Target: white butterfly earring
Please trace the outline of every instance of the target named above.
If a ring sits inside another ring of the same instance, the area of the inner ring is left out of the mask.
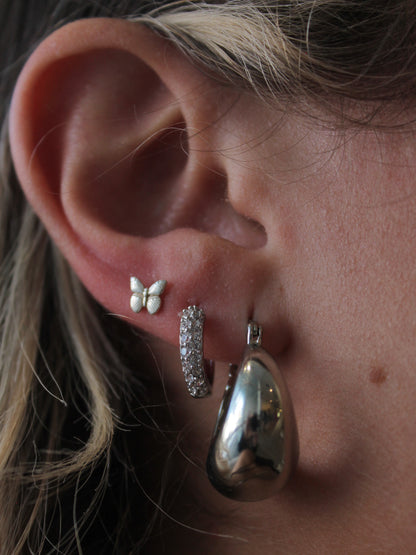
[[[130,306],[133,311],[138,313],[144,306],[150,314],[154,314],[161,308],[161,301],[160,296],[163,292],[166,286],[167,282],[166,280],[159,280],[154,283],[147,289],[138,278],[132,276],[130,279],[130,287],[133,294],[132,295],[130,301]]]

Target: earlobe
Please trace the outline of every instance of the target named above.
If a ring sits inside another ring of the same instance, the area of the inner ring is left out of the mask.
[[[210,142],[215,136],[201,132],[223,109],[212,102],[219,90],[165,39],[131,22],[101,19],[80,21],[61,29],[46,40],[30,58],[19,80],[12,102],[10,132],[13,157],[18,176],[26,195],[56,243],[93,296],[111,311],[169,342],[177,344],[178,313],[189,304],[202,304],[207,315],[206,345],[208,358],[236,360],[241,350],[241,338],[259,294],[259,280],[264,284],[266,263],[259,248],[264,242],[264,233],[244,215],[236,213],[225,197],[227,177],[222,171],[221,157]],[[130,276],[137,276],[147,287],[161,278],[167,280],[162,309],[155,316],[141,310],[137,315],[130,308]]]

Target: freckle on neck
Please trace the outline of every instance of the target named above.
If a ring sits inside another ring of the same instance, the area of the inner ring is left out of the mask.
[[[386,381],[387,377],[387,373],[383,367],[377,366],[371,368],[369,375],[369,381],[374,384],[379,385],[383,384]]]

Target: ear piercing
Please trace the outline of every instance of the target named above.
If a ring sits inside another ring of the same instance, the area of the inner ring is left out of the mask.
[[[296,423],[290,396],[281,373],[272,357],[261,346],[262,328],[254,322],[249,322],[247,344],[240,367],[230,366],[229,380],[219,412],[207,460],[207,473],[212,485],[221,493],[230,498],[242,501],[257,501],[271,496],[283,488],[296,464],[298,457],[298,439]]]
[[[299,449],[297,427],[291,399],[282,374],[273,358],[262,347],[262,327],[251,320],[248,324],[247,343],[240,366],[230,365],[229,380],[222,400],[208,454],[206,467],[209,480],[215,489],[227,497],[242,501],[257,501],[271,496],[284,487],[297,463]],[[203,334],[205,315],[202,309],[196,306],[190,306],[183,310],[180,323],[180,356],[186,385],[191,396],[197,398],[205,397],[210,393],[213,362],[204,360],[203,351]],[[166,280],[158,280],[147,289],[137,277],[130,277],[131,295],[130,304],[132,311],[139,312],[144,306],[151,315],[161,308],[161,296],[166,286]]]
[[[210,393],[211,385],[208,377],[213,369],[213,362],[204,360],[203,353],[203,330],[205,318],[205,314],[201,308],[194,306],[190,306],[182,311],[180,326],[180,334],[179,338],[181,363],[188,391],[192,397],[199,398],[205,397]]]
[[[161,301],[160,296],[163,292],[166,286],[167,282],[166,280],[159,280],[154,283],[148,288],[144,287],[141,281],[136,277],[130,277],[130,288],[133,293],[130,300],[130,306],[133,311],[137,313],[143,308],[145,307],[149,314],[155,314],[161,308]]]

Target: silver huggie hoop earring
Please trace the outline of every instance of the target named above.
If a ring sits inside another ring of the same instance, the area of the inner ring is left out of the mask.
[[[236,366],[231,366],[229,380],[220,409],[207,460],[207,472],[212,485],[221,493],[230,498],[242,501],[256,501],[272,496],[285,485],[298,460],[298,440],[296,423],[290,396],[282,375],[273,359],[261,346],[262,328],[254,322],[249,322],[246,349],[238,371]]]
[[[213,361],[208,361],[204,359],[203,352],[203,331],[205,319],[205,314],[201,308],[195,306],[191,306],[186,309],[184,309],[181,316],[179,341],[180,345],[180,356],[186,384],[190,395],[195,398],[201,398],[210,394],[211,390],[211,382],[214,366]]]

